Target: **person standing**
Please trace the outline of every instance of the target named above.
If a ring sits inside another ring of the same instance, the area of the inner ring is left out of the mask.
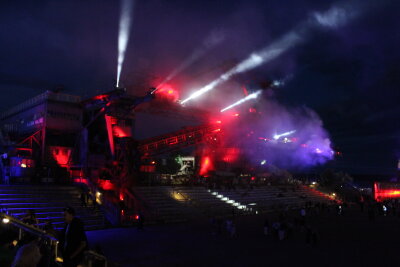
[[[84,256],[84,251],[87,247],[87,238],[84,229],[84,224],[79,218],[75,217],[75,210],[71,207],[65,207],[64,210],[64,217],[66,224],[63,233],[61,237],[61,244],[63,255],[63,267],[75,267],[83,260]]]
[[[87,207],[87,194],[83,189],[80,195],[81,205],[83,207]]]
[[[137,226],[138,230],[143,230],[144,226],[144,221],[145,219],[143,214],[142,211],[139,211],[138,216],[137,214],[138,218],[138,222]]]
[[[264,224],[264,235],[267,236],[268,236],[270,229],[270,227],[268,219],[265,219]]]

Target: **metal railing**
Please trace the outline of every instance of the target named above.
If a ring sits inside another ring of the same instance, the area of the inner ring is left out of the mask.
[[[49,234],[45,231],[34,226],[27,224],[16,218],[5,213],[0,213],[0,223],[7,224],[11,224],[18,228],[18,241],[22,240],[24,231],[29,233],[43,240],[44,239],[49,241],[50,248],[53,253],[52,254],[53,261],[60,264],[63,260],[59,253],[59,240],[55,237]],[[84,253],[85,257],[85,261],[88,267],[94,266],[93,262],[100,262],[104,263],[103,267],[106,267],[110,264],[106,257],[91,250],[89,250]],[[96,266],[100,266],[97,263]]]

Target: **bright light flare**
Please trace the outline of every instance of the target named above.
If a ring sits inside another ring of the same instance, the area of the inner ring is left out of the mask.
[[[296,130],[291,130],[293,131],[289,131],[281,134],[276,134],[272,137],[276,140],[277,140],[281,137],[284,136],[288,136],[296,132]]]
[[[125,56],[125,54],[129,38],[131,22],[132,18],[133,0],[121,0],[120,19],[119,24],[118,47],[118,59],[117,76],[117,80],[116,87],[119,87],[120,77]]]
[[[221,110],[220,112],[223,112],[230,109],[243,103],[252,99],[256,99],[262,92],[262,90],[260,90],[256,91],[256,92],[249,95],[242,99],[227,107]]]

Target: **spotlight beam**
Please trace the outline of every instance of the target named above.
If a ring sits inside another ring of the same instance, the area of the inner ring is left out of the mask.
[[[217,31],[212,31],[203,42],[201,46],[201,47],[198,48],[187,58],[174,70],[156,87],[157,89],[161,87],[190,66],[196,61],[200,58],[205,55],[207,51],[211,49],[215,46],[219,44],[223,41],[225,37],[222,33]]]
[[[219,112],[223,112],[230,109],[243,103],[252,99],[254,99],[258,97],[262,92],[262,90],[259,90],[255,92],[238,101],[227,107],[226,107]]]
[[[289,131],[281,134],[276,134],[272,137],[276,140],[277,140],[281,137],[283,136],[287,136],[292,134],[296,132],[296,130],[291,130],[293,131]]]
[[[130,29],[132,17],[133,1],[134,0],[121,0],[120,18],[119,23],[118,47],[118,59],[117,74],[117,78],[116,87],[119,87],[120,78],[126,50],[129,39]]]
[[[327,28],[335,28],[343,25],[351,18],[355,17],[356,14],[353,10],[351,6],[346,6],[342,7],[333,7],[322,13],[313,12],[313,17],[300,23],[292,30],[276,41],[269,45],[259,51],[253,53],[237,65],[219,77],[202,88],[194,92],[187,98],[181,101],[181,105],[204,94],[230,79],[234,75],[251,70],[261,65],[269,62],[275,59],[282,54],[302,41],[307,38],[309,31],[315,26],[319,26]]]

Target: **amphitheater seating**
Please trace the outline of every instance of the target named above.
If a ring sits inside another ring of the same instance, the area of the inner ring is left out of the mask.
[[[328,202],[332,200],[317,192],[309,190],[308,187],[302,186],[298,188],[294,188],[293,186],[260,186],[252,189],[220,190],[206,190],[202,188],[188,189],[183,187],[179,188],[180,192],[187,195],[189,199],[193,199],[206,204],[211,204],[212,207],[219,208],[221,212],[226,213],[226,207],[220,204],[225,202],[209,193],[215,192],[235,201],[247,206],[247,207],[260,212],[267,212],[275,207],[280,206],[301,207],[306,201],[319,202]],[[228,205],[231,211],[232,205]]]
[[[153,210],[153,214],[161,220],[165,222],[182,221],[200,214],[208,216],[228,216],[232,214],[234,209],[235,214],[246,214],[250,211],[259,213],[264,212],[268,212],[280,207],[297,208],[303,206],[307,201],[328,203],[332,200],[321,193],[306,186],[295,187],[290,185],[283,185],[277,186],[273,185],[271,186],[261,186],[250,189],[239,188],[234,190],[210,190],[203,187],[186,187],[182,186],[178,187],[167,186],[143,187],[137,187],[133,189],[148,205]],[[246,209],[240,210],[220,198],[222,196],[246,206]],[[216,195],[220,195],[219,199]]]
[[[131,188],[131,191],[142,200],[142,204],[147,207],[147,211],[150,216],[148,215],[146,219],[146,223],[150,223],[163,222],[165,223],[186,221],[190,216],[190,210],[185,199],[174,199],[173,194],[174,192],[173,187],[161,186],[154,186],[150,187],[137,187]]]
[[[69,186],[43,185],[0,185],[0,207],[6,211],[11,215],[20,218],[24,216],[29,209],[34,211],[39,222],[39,226],[44,225],[47,220],[51,220],[52,224],[57,230],[64,226],[63,212],[62,211],[65,206],[73,206],[78,216],[84,221],[86,230],[100,229],[104,228],[104,215],[97,209],[93,210],[93,208],[81,207],[80,195],[80,191],[77,187]]]

